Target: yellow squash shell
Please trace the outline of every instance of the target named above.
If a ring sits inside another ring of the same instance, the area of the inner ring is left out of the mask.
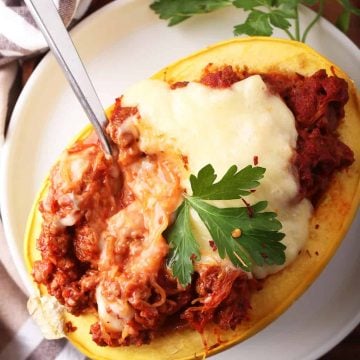
[[[353,83],[343,71],[309,47],[299,42],[270,38],[255,37],[251,38],[234,39],[216,44],[172,64],[155,74],[152,78],[164,80],[170,83],[180,81],[199,80],[205,66],[210,63],[221,66],[226,64],[242,68],[246,66],[252,71],[269,72],[274,71],[299,73],[303,75],[310,75],[320,69],[325,69],[328,74],[335,74],[348,82],[350,99],[345,108],[346,116],[339,129],[341,138],[355,153],[355,162],[351,167],[335,176],[330,187],[316,209],[310,223],[310,234],[304,249],[294,262],[284,270],[266,279],[262,290],[252,295],[250,319],[240,324],[235,331],[221,332],[221,343],[210,327],[205,334],[209,347],[208,355],[225,349],[244,340],[262,329],[285,311],[309,286],[316,278],[334,254],[349,228],[358,207],[360,195],[359,179],[360,175],[360,113],[358,97]],[[114,348],[97,346],[91,339],[89,332],[90,325],[96,321],[95,316],[91,315],[77,317],[66,313],[66,319],[71,321],[78,330],[68,334],[68,339],[81,351],[92,359],[142,360],[149,359],[189,359],[202,358],[204,354],[204,346],[199,334],[189,329],[170,332],[156,339],[149,345]],[[25,236],[25,253],[27,266],[30,272],[34,261],[40,257],[39,253],[36,249],[36,239],[39,234],[42,220],[38,208],[39,202],[47,190],[48,185],[46,180],[31,211]],[[90,131],[86,128],[79,137],[85,137]],[[40,293],[46,293],[45,288],[40,286]]]

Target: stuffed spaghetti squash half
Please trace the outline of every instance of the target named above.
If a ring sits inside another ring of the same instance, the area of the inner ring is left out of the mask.
[[[30,310],[51,336],[65,335],[80,350],[92,359],[191,359],[222,350],[255,334],[285,311],[312,283],[333,255],[349,228],[359,203],[360,110],[356,90],[352,82],[342,70],[302,43],[271,38],[254,37],[218,43],[178,61],[127,90],[109,110],[107,131],[117,151],[115,161],[105,156],[93,131],[87,128],[63,153],[45,182],[30,214],[25,240],[26,262],[39,295],[28,302]]]

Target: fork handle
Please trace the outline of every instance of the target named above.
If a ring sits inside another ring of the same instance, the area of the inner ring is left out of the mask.
[[[100,140],[103,149],[106,154],[113,155],[112,151],[111,142],[106,134],[105,129],[107,122],[105,111],[96,93],[94,88],[68,32],[64,25],[52,0],[24,0],[27,6],[54,55],[61,67],[75,94],[80,102],[95,130]]]

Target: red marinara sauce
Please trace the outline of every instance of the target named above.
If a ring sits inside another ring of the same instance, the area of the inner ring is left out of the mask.
[[[71,198],[63,195],[54,181],[50,187],[48,200],[42,202],[40,208],[44,221],[37,243],[42,259],[35,262],[33,271],[34,281],[46,286],[49,294],[54,296],[74,315],[97,311],[96,289],[101,277],[99,262],[100,253],[98,243],[106,219],[133,201],[134,197],[126,188],[121,169],[113,168],[112,163],[104,157],[96,140],[89,139],[68,149],[69,154],[88,151],[92,157],[91,166],[74,188],[79,198],[77,206]],[[215,264],[193,274],[193,282],[186,288],[179,288],[176,280],[168,270],[164,261],[163,266],[151,282],[140,286],[136,283],[128,289],[127,297],[134,300],[131,305],[136,315],[131,321],[132,334],[123,338],[121,332],[107,333],[97,321],[89,329],[93,339],[100,346],[140,345],[149,342],[162,329],[185,324],[202,333],[207,323],[213,322],[223,329],[233,329],[242,321],[248,318],[251,294],[259,289],[262,283],[248,278],[238,268],[228,272]],[[335,76],[328,76],[323,69],[306,78],[298,74],[266,73],[260,74],[271,92],[279,95],[294,114],[298,136],[293,162],[299,174],[300,196],[316,202],[325,190],[334,173],[352,164],[354,160],[353,152],[339,138],[337,128],[344,115],[344,106],[348,100],[347,82]],[[137,151],[131,151],[137,139],[130,133],[121,133],[120,126],[129,116],[139,116],[137,108],[122,106],[120,97],[114,107],[107,131],[122,151],[122,165],[133,162],[147,155]],[[205,70],[200,82],[212,88],[227,88],[236,82],[254,74],[247,70],[235,71],[230,65],[215,70],[210,64]],[[70,226],[56,226],[58,220],[70,214],[79,218]],[[110,282],[105,290],[115,298],[121,296],[116,282]],[[178,82],[170,86],[175,89],[187,86],[188,82]],[[77,330],[71,323],[66,323],[67,333]],[[258,157],[254,156],[254,166],[259,163]],[[163,298],[164,302],[158,306],[153,306]],[[55,166],[53,180],[59,169]],[[132,296],[140,292],[144,297]],[[245,202],[251,216],[251,207]]]
[[[309,198],[313,203],[317,202],[326,189],[334,173],[351,165],[354,161],[354,155],[351,149],[341,141],[337,132],[339,124],[344,115],[344,107],[348,100],[348,86],[345,80],[334,75],[329,77],[324,70],[320,70],[307,78],[295,73],[291,74],[271,72],[259,73],[271,92],[279,95],[294,114],[298,136],[296,150],[293,161],[298,173],[300,185],[300,198]],[[199,82],[213,88],[224,88],[229,87],[236,82],[255,74],[245,69],[241,71],[235,71],[230,65],[214,70],[210,63]]]

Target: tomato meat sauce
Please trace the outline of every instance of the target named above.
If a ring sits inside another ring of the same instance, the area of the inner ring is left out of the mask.
[[[119,97],[114,106],[107,130],[119,150],[119,162],[115,164],[105,157],[95,136],[79,141],[66,151],[66,162],[57,164],[51,172],[51,181],[47,196],[40,205],[43,221],[41,233],[37,241],[37,248],[41,254],[41,260],[34,262],[33,276],[36,283],[45,285],[49,294],[54,296],[73,315],[98,312],[96,289],[102,276],[101,253],[101,238],[108,218],[135,202],[135,196],[129,189],[124,179],[126,173],[136,162],[148,156],[139,150],[136,131],[130,129],[124,132],[120,127],[131,116],[139,116],[137,108],[123,106]],[[125,334],[120,330],[106,330],[100,322],[93,323],[90,330],[94,341],[101,346],[118,346],[147,343],[164,329],[188,326],[202,333],[209,322],[214,322],[224,329],[232,329],[249,317],[251,293],[260,289],[262,282],[250,279],[240,269],[229,270],[211,264],[194,272],[192,283],[185,288],[181,287],[166,266],[166,256],[162,257],[156,274],[150,280],[128,285],[126,297],[130,298],[132,317],[128,325],[129,332]],[[337,129],[344,114],[344,106],[348,100],[347,83],[334,75],[329,77],[323,69],[306,78],[298,74],[266,73],[260,74],[271,92],[278,94],[294,114],[298,135],[296,151],[293,158],[293,163],[298,173],[300,185],[299,198],[308,198],[315,204],[326,189],[334,173],[351,165],[354,160],[353,152],[339,138]],[[236,82],[254,74],[245,69],[240,72],[229,66],[216,69],[211,64],[204,70],[200,83],[213,88],[227,88]],[[103,295],[112,301],[121,296],[121,287],[109,278]],[[115,253],[114,262],[131,256],[129,244],[121,243]],[[187,86],[187,81],[170,84],[175,89]],[[147,166],[157,166],[156,159],[149,157]],[[142,235],[137,233],[135,241],[140,244],[143,240]],[[77,331],[74,326],[67,324],[67,331]],[[254,165],[260,160],[255,155]],[[167,244],[162,248],[166,255]],[[112,239],[116,248],[116,239]]]
[[[337,130],[341,120],[344,116],[344,107],[348,100],[348,86],[345,80],[337,77],[336,75],[328,76],[325,70],[320,70],[311,76],[305,77],[299,74],[288,74],[272,72],[260,74],[270,91],[280,96],[292,112],[295,118],[298,135],[296,151],[293,162],[298,172],[300,187],[300,197],[310,199],[315,205],[328,186],[334,173],[351,165],[354,161],[354,155],[351,149],[340,140]],[[246,70],[236,71],[229,65],[213,72],[211,63],[205,70],[200,82],[213,88],[227,88],[236,82],[255,74]]]

